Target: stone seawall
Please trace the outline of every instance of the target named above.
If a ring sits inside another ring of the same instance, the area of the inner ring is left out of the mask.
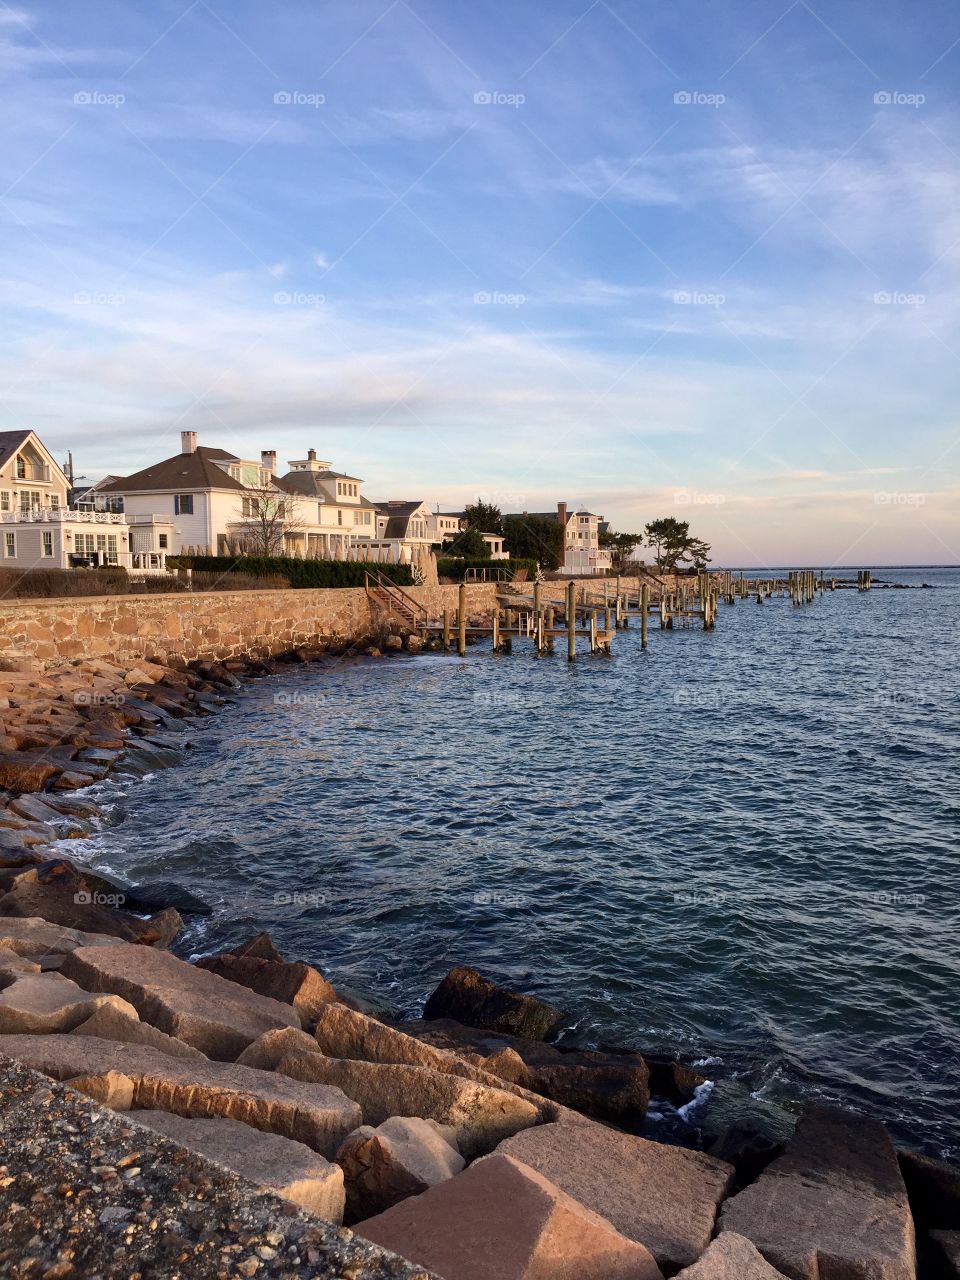
[[[193,659],[201,657],[224,658],[246,654],[267,657],[323,636],[352,640],[370,634],[378,622],[363,588],[342,588],[91,597],[13,601],[0,605],[0,658],[24,660],[41,667],[79,658],[107,658],[122,662],[144,657]],[[408,588],[434,614],[445,606],[456,609],[456,586]],[[496,589],[491,583],[468,586],[468,605],[472,612],[492,608]]]
[[[121,663],[145,657],[161,659],[229,658],[243,654],[267,657],[323,637],[353,640],[372,634],[381,617],[363,588],[326,588],[158,595],[134,595],[12,601],[0,604],[0,660],[26,661],[41,667],[81,658],[107,658]],[[404,588],[438,618],[445,606],[455,612],[459,590],[455,584]],[[469,613],[485,613],[494,607],[497,585],[484,583],[466,587]],[[563,599],[563,582],[544,583],[543,602]],[[595,598],[603,592],[603,579],[580,579]],[[622,588],[636,593],[636,578],[623,578]],[[615,589],[613,580],[608,580],[611,600]]]

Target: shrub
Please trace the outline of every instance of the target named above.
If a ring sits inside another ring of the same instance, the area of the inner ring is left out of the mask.
[[[364,587],[366,571],[375,572],[399,585],[413,585],[413,576],[409,564],[366,564],[362,562],[278,557],[178,556],[167,558],[168,566],[177,569],[191,568],[196,573],[217,575],[219,589],[230,590],[232,584],[226,580],[235,574],[262,580],[271,578],[280,585],[296,588],[341,587]]]

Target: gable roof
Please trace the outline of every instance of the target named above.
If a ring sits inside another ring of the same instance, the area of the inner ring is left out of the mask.
[[[392,500],[373,503],[379,515],[388,517],[383,536],[387,539],[405,539],[408,533],[410,520],[424,505],[422,500]]]
[[[117,493],[219,489],[245,492],[247,488],[217,464],[218,460],[240,461],[235,455],[220,449],[198,446],[194,453],[175,455],[129,476],[119,478],[100,489],[105,493]]]
[[[50,451],[33,429],[20,429],[0,432],[0,468],[4,465],[32,438],[36,446],[40,451],[50,462],[58,475],[62,477],[65,482],[69,483],[65,473]]]
[[[290,493],[300,493],[312,496],[320,493],[317,481],[335,479],[345,479],[361,483],[361,478],[327,469],[322,471],[292,471],[281,477],[274,476],[274,483],[283,490]]]

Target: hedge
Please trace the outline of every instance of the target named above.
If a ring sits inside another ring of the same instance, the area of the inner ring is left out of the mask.
[[[223,574],[238,573],[257,578],[284,578],[293,588],[348,587],[361,587],[365,585],[365,572],[375,572],[401,586],[414,585],[410,565],[393,563],[373,563],[280,557],[264,557],[242,556],[235,557],[199,556],[168,556],[167,565],[175,569],[190,568],[198,571]]]
[[[462,581],[468,569],[485,570],[505,569],[511,576],[521,569],[526,569],[530,580],[535,579],[538,568],[538,561],[530,559],[514,559],[501,561],[488,559],[469,559],[445,557],[438,560],[438,576],[456,581]]]

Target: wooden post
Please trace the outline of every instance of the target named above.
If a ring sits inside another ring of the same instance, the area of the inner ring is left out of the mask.
[[[498,652],[500,641],[499,632],[499,608],[495,607],[492,620],[492,648],[493,652]]]
[[[648,585],[644,584],[641,589],[640,595],[641,617],[641,647],[644,651],[648,646],[648,629],[649,601],[650,589]]]
[[[555,611],[553,605],[546,610],[546,627],[548,633],[546,637],[546,647],[548,652],[554,653],[554,637],[552,633],[555,623]]]
[[[611,628],[611,610],[608,604],[604,611],[604,623],[605,631],[609,632]]]
[[[541,582],[535,582],[533,592],[533,611],[535,616],[538,616],[540,612],[541,602]]]
[[[458,654],[465,657],[466,647],[466,586],[462,583],[459,588],[458,601]]]
[[[450,647],[450,610],[446,606],[443,610],[443,647],[446,652]]]
[[[568,633],[568,661],[574,661],[576,656],[576,618],[575,595],[575,583],[571,580],[567,590],[566,617]]]
[[[598,642],[597,611],[593,609],[590,613],[589,631],[590,629],[590,645],[591,653],[596,653],[598,649]]]

